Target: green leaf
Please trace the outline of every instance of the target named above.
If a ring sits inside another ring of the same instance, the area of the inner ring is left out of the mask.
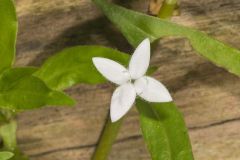
[[[101,74],[97,71],[93,64],[92,59],[94,57],[103,57],[111,59],[117,61],[122,64],[127,64],[130,56],[126,54],[113,49],[97,46],[77,46],[70,48],[66,49],[48,59],[39,70],[34,75],[38,77],[44,81],[49,87],[54,89],[61,90],[81,82],[82,83],[94,84],[106,82],[105,78],[103,78]]]
[[[5,69],[11,67],[12,64],[14,60],[15,54],[15,47],[17,31],[17,19],[14,4],[12,0],[1,0],[0,5],[0,72],[1,72]]]
[[[143,135],[148,148],[151,154],[153,160],[193,160],[193,154],[192,156],[191,146],[190,142],[182,115],[177,108],[173,102],[165,103],[149,103],[139,99],[137,99],[136,105],[138,110],[140,114],[140,122]]]
[[[106,16],[117,26],[128,40],[133,46],[137,46],[144,38],[148,37],[153,41],[162,37],[169,36],[180,36],[188,39],[192,45],[195,50],[201,55],[209,60],[218,66],[222,67],[235,74],[240,76],[240,51],[211,38],[205,34],[197,30],[186,27],[158,18],[150,16],[129,10],[110,3],[104,0],[93,0],[103,11]]]
[[[0,160],[7,160],[11,158],[14,154],[10,152],[0,152]]]
[[[74,101],[69,97],[63,93],[58,91],[52,90],[49,88],[47,86],[43,81],[36,77],[31,75],[37,70],[33,68],[13,68],[5,71],[3,73],[0,77],[0,107],[3,108],[15,110],[19,110],[28,109],[38,108],[47,105],[73,105]]]

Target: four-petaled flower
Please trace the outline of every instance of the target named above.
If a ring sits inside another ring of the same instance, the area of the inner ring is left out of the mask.
[[[107,79],[115,84],[120,85],[114,92],[112,96],[110,110],[110,114],[112,122],[114,122],[118,120],[126,114],[131,107],[135,101],[137,95],[147,101],[152,102],[168,102],[172,101],[172,98],[168,91],[163,84],[151,77],[145,75],[149,65],[150,59],[150,43],[149,39],[144,39],[136,49],[131,58],[128,69],[116,62],[112,60],[104,58],[98,57],[93,57],[93,62],[98,71]]]

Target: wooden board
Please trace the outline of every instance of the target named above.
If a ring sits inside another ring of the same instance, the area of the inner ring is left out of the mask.
[[[161,40],[154,52],[156,52],[151,63],[160,66],[154,77],[163,82],[170,90],[177,104],[183,113],[187,124],[189,128],[194,154],[196,160],[240,160],[240,79],[215,66],[203,58],[197,55],[185,39],[169,37]],[[31,65],[38,66],[49,56],[66,47],[77,45],[96,44],[117,48],[122,51],[131,53],[131,47],[121,35],[102,14],[90,0],[56,0],[52,1],[46,0],[16,0],[19,23],[19,28],[17,48],[17,59],[16,66]],[[21,149],[33,160],[89,160],[99,136],[108,112],[110,99],[113,87],[108,84],[95,86],[81,85],[71,88],[67,92],[77,100],[78,104],[73,108],[45,108],[23,113],[18,116],[19,123],[18,138]],[[226,43],[239,48],[240,36],[240,0],[180,0],[181,15],[173,18],[175,22],[199,29]],[[117,140],[114,145],[109,160],[151,160],[141,136],[138,120],[138,114],[135,108],[127,116]],[[135,10],[147,12],[147,1],[143,0],[128,1],[122,0],[120,3]]]

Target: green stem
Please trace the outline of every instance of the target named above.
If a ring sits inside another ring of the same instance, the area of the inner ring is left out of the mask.
[[[101,135],[97,146],[93,155],[91,159],[92,160],[106,160],[111,150],[112,145],[117,136],[119,130],[121,126],[123,119],[121,119],[118,121],[114,123],[112,123],[109,116],[108,117],[108,118]]]
[[[2,139],[3,143],[3,149],[9,151],[13,151],[15,150],[17,145],[16,138],[16,134],[17,124],[15,120],[11,120],[10,122],[2,124],[0,127],[0,135]]]
[[[16,117],[16,112],[8,110],[5,110],[1,109],[0,112],[0,137],[3,143],[3,145],[0,149],[2,151],[8,151],[14,153],[14,156],[9,160],[29,160],[28,157],[23,154],[22,153],[19,149],[17,145],[17,138],[16,134],[17,128],[17,123],[15,119]]]
[[[161,8],[158,14],[159,19],[160,18],[167,19],[171,17],[172,16],[175,9],[177,5],[177,0],[165,0],[163,3]]]

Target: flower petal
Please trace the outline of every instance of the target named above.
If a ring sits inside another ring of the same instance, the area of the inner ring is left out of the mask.
[[[105,78],[114,83],[119,85],[123,84],[129,80],[130,80],[130,76],[128,71],[125,67],[118,63],[112,60],[105,58],[95,57],[92,59],[94,64],[97,69]]]
[[[149,39],[146,39],[142,41],[136,49],[131,58],[129,65],[129,72],[131,76],[132,79],[137,79],[143,76],[146,72],[148,68],[150,59],[150,43]]]
[[[135,100],[136,96],[136,92],[134,87],[131,83],[127,83],[118,87],[114,92],[112,96],[111,102],[110,113],[111,118],[112,122],[114,122],[118,120],[124,116],[126,114],[133,104]]]
[[[136,91],[139,96],[147,101],[152,102],[168,102],[172,101],[172,98],[169,92],[163,84],[153,78],[146,76],[145,76],[141,78],[137,80],[136,80],[134,84],[135,88]]]

